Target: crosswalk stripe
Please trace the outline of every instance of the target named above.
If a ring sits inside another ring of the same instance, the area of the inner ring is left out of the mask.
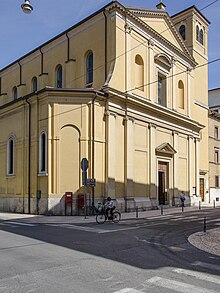
[[[196,277],[194,278],[199,279],[201,280],[210,282],[218,284],[220,284],[220,279],[215,278],[209,274],[205,273],[197,272],[189,270],[183,269],[178,268],[178,269],[171,270],[174,272],[179,274],[183,274],[189,276]]]
[[[165,288],[179,292],[186,293],[184,292],[203,293],[217,293],[216,291],[210,290],[192,285],[186,283],[173,280],[169,279],[167,279],[155,276],[145,282],[146,285],[153,285],[159,287]]]
[[[195,261],[197,262],[191,263],[193,264],[191,265],[198,266],[214,270],[219,271],[220,271],[220,266],[218,265],[216,265],[208,263],[201,262],[199,261]]]
[[[32,224],[20,222],[10,221],[5,222],[8,224],[23,226],[28,226],[33,227],[37,225],[33,224]]]
[[[100,233],[101,232],[106,233],[104,232],[109,232],[109,230],[104,230],[96,228],[87,227],[83,226],[80,226],[68,224],[46,224],[47,226],[62,227],[70,229],[83,231],[90,232]]]
[[[143,293],[143,291],[141,291],[131,288],[125,288],[123,289],[118,291],[112,292],[115,293]]]

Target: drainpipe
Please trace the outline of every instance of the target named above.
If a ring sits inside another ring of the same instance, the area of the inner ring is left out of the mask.
[[[28,122],[29,120],[28,141],[28,213],[29,215],[31,211],[30,210],[31,188],[31,105],[27,98],[26,97],[26,101],[29,107],[29,115]]]
[[[107,18],[105,10],[103,12],[105,20],[105,81],[106,83],[107,75]]]
[[[92,100],[92,170],[91,174],[93,179],[95,174],[94,175],[95,170],[94,166],[95,158],[95,104],[94,104],[97,97],[97,92]],[[94,206],[95,195],[94,192],[94,186],[92,186],[92,206]]]

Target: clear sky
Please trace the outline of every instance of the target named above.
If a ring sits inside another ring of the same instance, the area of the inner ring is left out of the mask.
[[[109,0],[31,0],[31,3],[34,8],[33,12],[29,15],[24,14],[20,7],[24,0],[0,0],[0,70],[24,55],[70,27],[99,9],[110,2]],[[193,5],[195,5],[203,14],[211,23],[209,29],[209,62],[220,58],[220,0],[163,0],[167,12],[172,15]],[[220,88],[220,60],[209,65],[209,89]],[[161,1],[157,0],[120,0],[119,2],[127,6],[134,6],[153,9]],[[211,3],[211,5],[204,9],[203,8]]]

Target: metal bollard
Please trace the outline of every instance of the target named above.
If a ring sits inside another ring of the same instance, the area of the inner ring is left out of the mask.
[[[161,206],[161,215],[163,215],[163,203]]]
[[[204,218],[204,229],[203,230],[205,234],[206,231],[206,215]]]
[[[215,209],[215,200],[213,200],[213,206]]]
[[[136,218],[138,218],[138,206],[136,206]]]
[[[199,201],[199,210],[201,210],[201,201]]]

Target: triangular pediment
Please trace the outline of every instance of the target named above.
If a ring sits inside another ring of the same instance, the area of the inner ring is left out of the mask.
[[[192,58],[192,56],[189,52],[182,38],[173,23],[171,18],[170,17],[167,12],[159,10],[135,9],[129,9],[134,15],[140,19],[155,31],[162,37],[166,39],[167,40],[178,49]]]
[[[160,153],[161,155],[161,153],[169,155],[173,155],[177,153],[176,152],[174,148],[168,143],[164,143],[162,144],[155,149],[156,153]]]

